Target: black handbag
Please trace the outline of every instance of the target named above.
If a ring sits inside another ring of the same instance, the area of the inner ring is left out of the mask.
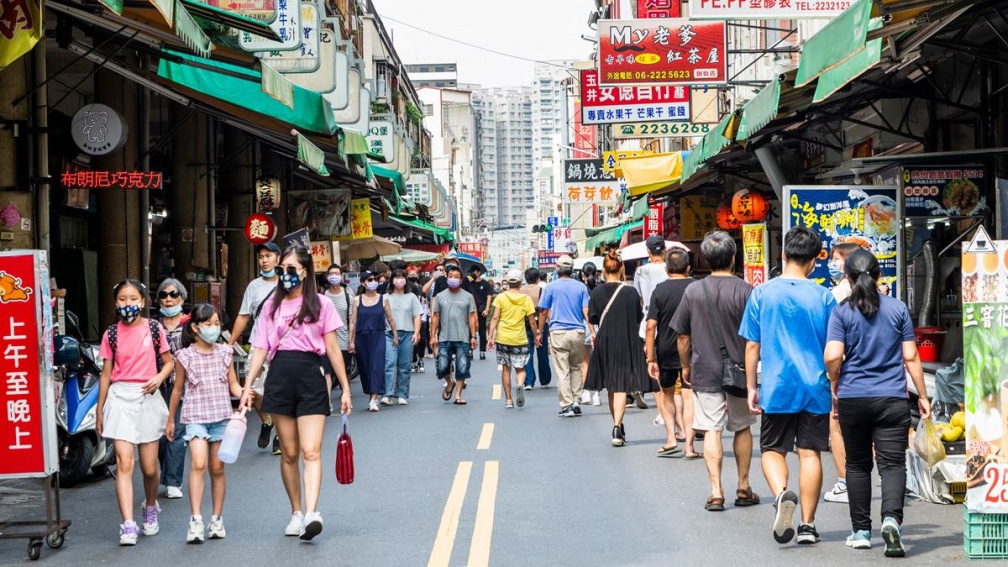
[[[708,306],[710,316],[715,324],[717,341],[722,358],[722,389],[726,394],[741,398],[747,398],[747,384],[746,371],[744,365],[732,361],[725,346],[722,329],[709,292],[706,279],[702,283]]]

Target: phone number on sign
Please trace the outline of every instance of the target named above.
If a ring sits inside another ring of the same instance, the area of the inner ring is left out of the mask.
[[[815,2],[812,7],[814,11],[825,11],[846,10],[851,6],[851,2],[836,2],[824,1],[822,2]]]
[[[692,78],[692,72],[688,70],[678,70],[674,71],[646,71],[624,72],[606,72],[607,81],[634,80],[644,81],[663,80],[687,80]]]
[[[709,132],[710,128],[709,124],[668,123],[667,123],[655,123],[651,124],[640,124],[635,126],[635,133],[641,135],[663,135],[686,134],[701,134]]]

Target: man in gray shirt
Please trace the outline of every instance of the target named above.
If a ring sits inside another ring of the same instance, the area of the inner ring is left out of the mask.
[[[461,269],[456,265],[448,265],[446,278],[447,290],[435,296],[432,310],[431,325],[431,350],[437,349],[437,376],[447,382],[441,398],[447,402],[453,389],[457,385],[454,404],[459,405],[467,404],[461,395],[466,381],[470,376],[470,368],[473,352],[477,345],[477,313],[475,301],[472,294],[462,289],[463,278]],[[451,374],[451,365],[453,356],[456,370],[455,381]]]

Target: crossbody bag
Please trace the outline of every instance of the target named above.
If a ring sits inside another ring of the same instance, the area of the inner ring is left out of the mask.
[[[742,398],[747,397],[747,384],[746,373],[744,365],[732,361],[726,348],[722,329],[708,287],[706,279],[702,283],[710,316],[715,324],[717,342],[722,359],[722,389],[726,394]]]
[[[296,316],[288,326],[280,340],[274,348],[270,350],[261,370],[253,382],[252,389],[261,397],[264,393],[264,385],[269,366],[276,354],[279,348],[289,336],[295,326]]]

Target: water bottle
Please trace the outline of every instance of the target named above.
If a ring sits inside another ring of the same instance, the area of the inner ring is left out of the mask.
[[[229,421],[218,452],[218,456],[222,462],[229,464],[236,462],[247,428],[247,421],[244,415],[248,408],[244,408],[239,412],[234,412]]]

